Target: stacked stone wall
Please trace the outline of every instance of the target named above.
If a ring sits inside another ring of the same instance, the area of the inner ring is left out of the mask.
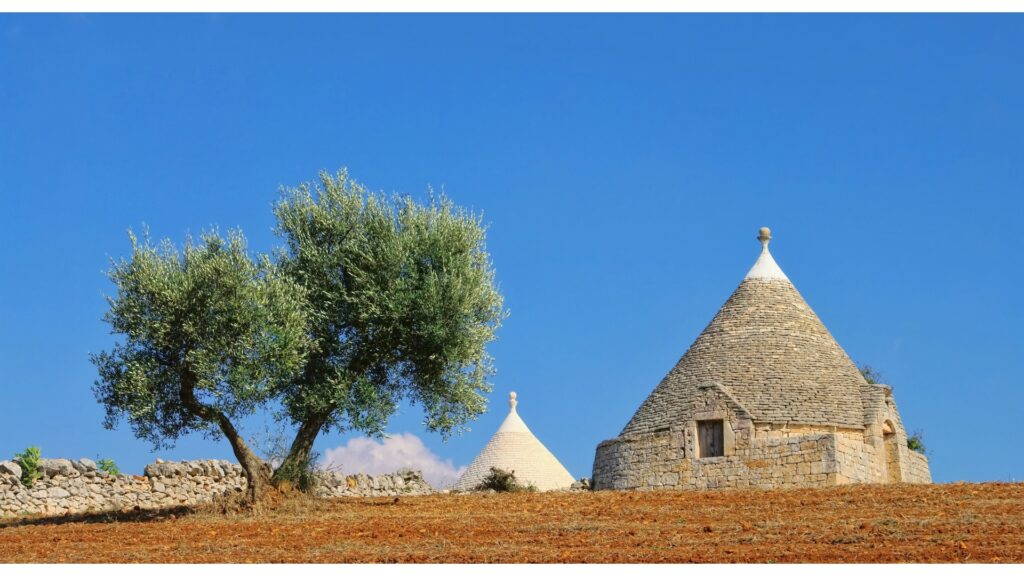
[[[160,461],[146,466],[144,476],[112,475],[98,469],[91,460],[43,459],[40,464],[41,477],[29,487],[22,485],[20,467],[10,462],[0,465],[0,515],[56,515],[137,509],[155,509],[185,505],[193,505],[211,501],[217,496],[244,491],[247,483],[240,466],[221,460],[208,460],[173,463]]]
[[[703,458],[687,458],[681,449],[687,435],[680,431],[620,438],[604,442],[598,447],[593,470],[594,489],[691,489],[756,487],[760,488],[826,486],[837,484],[836,440],[833,434],[825,433],[798,435],[783,434],[755,440],[730,456]]]
[[[112,511],[159,509],[180,506],[192,506],[211,502],[220,497],[243,492],[248,484],[240,466],[224,460],[206,460],[175,462],[158,461],[146,466],[143,476],[111,475],[97,468],[92,460],[43,459],[40,466],[42,476],[28,488],[21,483],[21,467],[10,461],[0,462],[0,516],[39,515],[47,516]],[[347,476],[336,472],[321,472],[316,492],[320,497],[420,495],[434,492],[417,470],[373,477],[361,474]]]
[[[878,386],[871,405],[873,423],[863,428],[824,424],[808,424],[755,421],[747,410],[721,384],[698,385],[688,403],[675,408],[676,424],[662,429],[632,433],[626,431],[617,438],[603,442],[598,446],[593,469],[594,489],[693,489],[739,487],[805,487],[857,483],[930,482],[926,460],[906,448],[906,435],[888,388]],[[722,420],[723,456],[703,458],[698,450],[698,421]]]
[[[865,443],[864,433],[836,432],[835,437],[836,448],[837,484],[864,483],[883,483],[887,481],[884,447]]]
[[[913,451],[908,451],[908,473],[905,481],[911,483],[931,483],[930,469],[927,457],[923,454]]]
[[[320,474],[315,491],[316,495],[323,498],[350,497],[397,496],[406,495],[423,495],[433,493],[434,489],[424,479],[419,471],[406,471],[390,474],[372,476],[364,474],[347,475],[337,472],[327,472]]]
[[[826,486],[856,483],[884,483],[890,481],[890,467],[894,466],[894,482],[931,483],[927,457],[896,444],[898,461],[894,464],[887,462],[886,448],[880,438],[875,442],[862,431],[842,429],[823,431],[821,426],[768,426],[757,424],[751,441],[738,441],[731,454],[719,457],[701,458],[693,457],[690,427],[655,434],[624,436],[601,443],[598,447],[593,470],[594,489],[646,490],[656,489],[777,488]]]

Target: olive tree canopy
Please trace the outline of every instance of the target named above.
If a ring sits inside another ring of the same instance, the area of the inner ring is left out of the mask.
[[[280,395],[282,389],[303,367],[309,344],[303,290],[282,274],[266,257],[250,259],[242,233],[233,231],[226,240],[214,232],[203,234],[198,245],[189,240],[181,253],[167,240],[153,246],[147,238],[141,243],[131,232],[132,257],[114,262],[108,275],[117,288],[117,297],[108,297],[109,309],[104,318],[114,334],[123,337],[111,350],[90,356],[100,374],[93,391],[106,410],[105,426],[112,428],[124,417],[137,436],[159,447],[171,446],[178,437],[193,432],[227,438],[246,473],[252,498],[258,497],[269,478],[269,469],[252,453],[238,432],[235,422]]]
[[[104,319],[122,339],[111,350],[90,356],[100,374],[93,391],[106,409],[105,425],[110,428],[126,418],[136,435],[158,446],[170,446],[183,434],[198,432],[228,440],[247,475],[251,499],[258,500],[268,482],[305,481],[315,437],[328,428],[380,435],[402,400],[423,406],[426,428],[447,436],[484,411],[493,364],[485,348],[506,315],[485,244],[485,229],[478,216],[457,208],[442,196],[423,206],[407,198],[390,198],[368,192],[342,171],[336,177],[322,173],[319,184],[287,189],[274,209],[284,244],[273,260],[266,256],[250,258],[240,231],[225,239],[214,233],[203,234],[198,245],[189,240],[181,253],[168,240],[155,245],[131,235],[132,257],[116,261],[108,274],[118,290]],[[287,456],[271,477],[269,467],[249,449],[235,425],[238,419],[272,404],[297,428]]]
[[[322,172],[319,184],[286,189],[275,209],[279,234],[286,243],[278,258],[283,273],[303,288],[309,312],[308,332],[314,343],[302,372],[288,383],[283,399],[289,417],[299,430],[277,478],[306,467],[315,437],[325,429],[354,430],[379,436],[402,399],[423,406],[426,429],[448,435],[484,411],[493,365],[485,349],[505,316],[502,298],[495,285],[493,268],[485,246],[485,229],[479,217],[455,206],[445,198],[432,198],[428,205],[420,205],[408,198],[391,198],[371,193],[342,171],[335,176]]]

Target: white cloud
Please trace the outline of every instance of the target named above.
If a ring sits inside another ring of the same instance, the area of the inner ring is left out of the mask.
[[[467,466],[455,467],[451,459],[443,460],[429,449],[416,435],[409,433],[401,433],[385,437],[382,442],[366,437],[351,438],[345,445],[326,449],[321,466],[331,469],[339,469],[346,474],[366,473],[372,475],[391,473],[403,468],[408,468],[422,471],[425,480],[438,489],[448,488],[458,479],[465,470]]]

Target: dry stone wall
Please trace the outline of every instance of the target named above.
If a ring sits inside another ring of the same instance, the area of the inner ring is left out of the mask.
[[[757,431],[750,444],[740,444],[725,456],[705,458],[693,457],[693,452],[686,449],[692,441],[690,431],[686,428],[653,434],[624,436],[601,443],[598,447],[593,470],[594,489],[638,489],[787,488],[825,486],[854,483],[886,482],[887,471],[881,447],[864,442],[864,432],[853,430],[815,431],[811,429]],[[916,452],[905,450],[900,453],[903,464],[898,481],[924,483],[931,482],[927,459]]]
[[[705,458],[682,458],[683,432],[617,438],[599,444],[593,472],[594,489],[708,489],[734,487],[776,488],[781,487],[822,486],[834,484],[837,473],[834,439],[827,434],[772,438],[756,442],[752,448],[736,455]]]
[[[716,383],[697,385],[690,393],[689,401],[675,407],[675,423],[654,430],[630,433],[629,428],[617,438],[603,442],[597,448],[593,471],[594,489],[696,489],[738,487],[775,488],[825,486],[854,483],[930,482],[927,460],[906,448],[906,436],[888,388],[876,386],[879,392],[873,406],[875,424],[865,427],[756,421],[750,412],[724,387]],[[722,456],[702,458],[698,448],[698,421],[722,421]]]
[[[930,467],[926,456],[914,451],[908,451],[908,476],[906,481],[910,483],[931,483]]]
[[[225,495],[244,492],[248,484],[240,465],[223,460],[204,460],[177,462],[158,461],[146,466],[143,476],[111,475],[97,468],[94,462],[85,458],[73,461],[64,459],[42,459],[40,465],[42,477],[26,488],[21,481],[21,467],[10,461],[0,461],[0,516],[37,515],[56,515],[140,509],[156,509],[207,503]],[[335,472],[322,472],[316,493],[322,497],[415,495],[430,493],[434,491],[417,470],[373,477],[362,474],[346,476]]]
[[[836,479],[836,484],[844,484],[864,482],[886,483],[886,470],[883,466],[883,455],[879,454],[875,446],[865,443],[863,433],[836,433],[835,442],[836,447],[835,454],[839,473]]]
[[[423,495],[433,493],[433,488],[423,478],[420,471],[404,471],[391,474],[376,476],[370,476],[365,474],[347,475],[337,472],[326,472],[321,474],[316,489],[316,495],[323,498],[346,497],[396,496],[405,495]]]

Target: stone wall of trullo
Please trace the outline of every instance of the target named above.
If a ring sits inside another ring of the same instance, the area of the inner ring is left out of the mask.
[[[931,483],[930,469],[928,460],[925,455],[919,453],[914,451],[908,451],[908,472],[905,481],[911,483]]]
[[[695,489],[737,487],[774,488],[824,486],[853,483],[914,482],[928,481],[927,460],[906,448],[906,436],[890,395],[879,388],[876,421],[888,423],[893,433],[883,436],[882,424],[871,425],[864,430],[833,425],[755,422],[749,411],[721,386],[713,383],[698,386],[688,401],[674,407],[673,419],[677,424],[650,432],[631,433],[629,427],[617,438],[601,443],[596,450],[592,482],[595,489]],[[723,428],[723,456],[704,458],[698,452],[697,422],[721,419]]]
[[[862,430],[814,430],[812,426],[788,430],[756,430],[749,445],[735,446],[726,456],[698,458],[685,450],[690,430],[682,429],[646,435],[620,437],[600,444],[595,459],[592,481],[595,489],[640,489],[777,488],[808,487],[855,483],[887,482],[887,472],[883,448],[866,443]],[[905,450],[901,455],[904,463],[898,482],[930,482],[927,459],[915,452]]]
[[[896,434],[886,438],[893,445],[886,447],[879,425],[864,430],[818,425],[755,423],[747,411],[717,386],[702,387],[691,404],[678,412],[680,425],[646,434],[626,434],[600,444],[595,457],[593,479],[594,489],[697,489],[739,487],[775,488],[823,486],[853,483],[899,481],[928,481],[927,460],[906,448],[906,436],[899,421],[895,421]],[[723,456],[702,458],[698,453],[697,421],[718,419],[723,421]]]
[[[29,487],[22,485],[20,466],[10,461],[0,462],[0,516],[77,514],[81,513],[190,506],[210,502],[221,496],[243,492],[248,484],[240,466],[224,460],[207,460],[176,462],[157,462],[146,466],[143,476],[111,475],[97,468],[92,460],[43,459],[40,466],[42,476]],[[335,472],[321,472],[315,493],[321,497],[414,495],[430,493],[434,491],[417,470],[373,477],[364,474],[346,475]]]
[[[771,488],[833,485],[837,474],[834,439],[828,434],[821,434],[756,440],[750,448],[729,456],[702,458],[685,458],[679,448],[685,432],[678,431],[634,437],[624,437],[604,442],[598,448],[593,471],[594,489],[697,489],[739,487]]]
[[[881,483],[886,482],[885,454],[875,446],[864,442],[864,433],[857,434],[837,434],[835,439],[837,468],[839,472],[836,479],[836,484],[865,483]]]

